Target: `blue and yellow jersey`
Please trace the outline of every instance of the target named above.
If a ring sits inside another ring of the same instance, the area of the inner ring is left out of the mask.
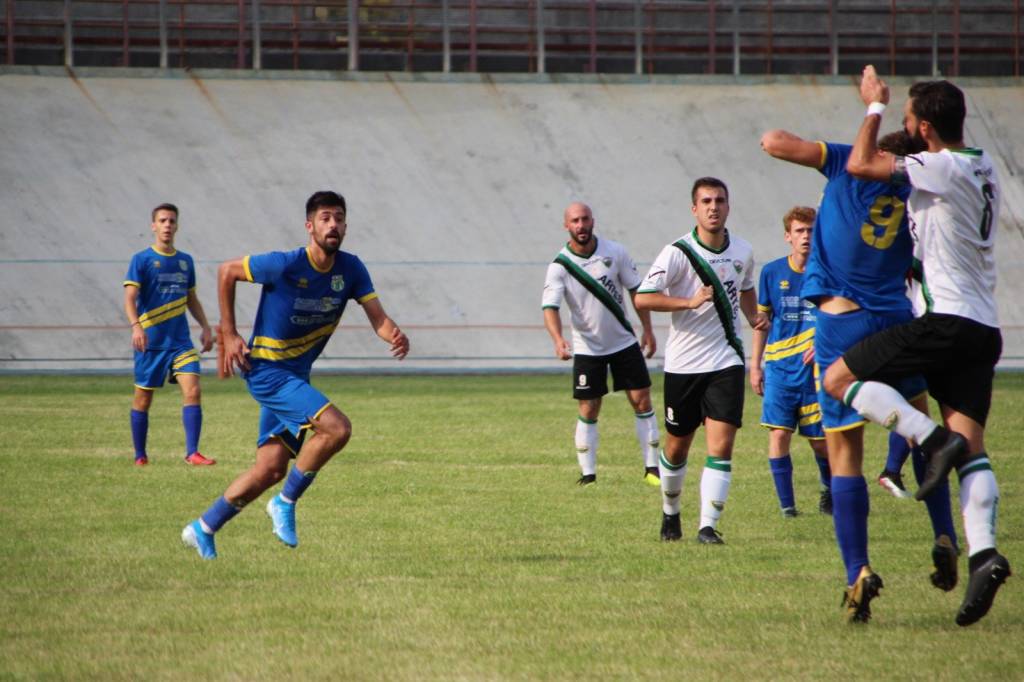
[[[242,260],[248,281],[263,285],[252,336],[249,342],[251,363],[254,369],[262,362],[272,363],[307,378],[314,361],[320,354],[340,320],[347,301],[351,299],[363,303],[376,297],[368,271],[357,256],[340,251],[336,253],[333,267],[326,271],[317,270],[304,247],[288,252],[274,252],[247,256]]]
[[[186,313],[188,293],[197,286],[193,258],[180,250],[165,254],[152,246],[134,255],[130,263],[124,282],[124,286],[134,286],[138,288],[137,309],[141,325],[146,333],[148,350],[170,350],[191,344]]]
[[[828,179],[818,211],[812,238],[812,248],[804,277],[802,297],[817,303],[822,296],[841,296],[854,301],[862,308],[873,311],[909,310],[910,304],[905,292],[905,275],[911,263],[913,245],[906,218],[906,204],[910,187],[856,179],[845,170],[852,146],[821,142],[822,158],[819,170]]]
[[[761,271],[758,289],[758,310],[770,314],[772,318],[763,360],[766,383],[775,382],[796,388],[812,380],[812,364],[803,364],[803,353],[813,346],[815,323],[815,307],[801,298],[801,289],[804,271],[796,270],[787,256],[765,264]]]

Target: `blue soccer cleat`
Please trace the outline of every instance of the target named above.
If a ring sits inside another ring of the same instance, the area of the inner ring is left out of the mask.
[[[293,548],[297,546],[298,542],[295,526],[295,504],[283,501],[278,494],[268,501],[266,510],[272,521],[274,534],[286,545]]]
[[[215,559],[217,555],[215,544],[214,535],[210,533],[205,532],[198,520],[192,522],[183,529],[181,537],[183,543],[187,546],[195,548],[201,558],[209,560]]]

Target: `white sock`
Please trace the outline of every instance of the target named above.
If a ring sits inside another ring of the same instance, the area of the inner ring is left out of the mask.
[[[680,499],[686,472],[686,461],[680,467],[669,463],[662,452],[659,459],[659,469],[663,503],[663,513],[671,515],[676,515],[680,513]]]
[[[659,465],[660,436],[655,412],[652,410],[646,413],[636,413],[635,429],[638,442],[644,459],[645,467],[655,467]]]
[[[724,509],[731,482],[731,461],[709,456],[702,474],[701,487],[701,515],[699,528],[707,526],[717,529],[717,523]]]
[[[939,426],[927,416],[910,405],[897,390],[881,382],[867,381],[853,383],[844,396],[843,402],[856,410],[863,416],[880,425],[920,444]]]
[[[958,474],[960,478],[960,490],[959,495],[969,556],[996,546],[996,520],[999,497],[998,485],[987,456],[983,454],[958,467]]]
[[[596,475],[597,451],[599,438],[597,421],[587,422],[580,417],[577,421],[575,436],[575,444],[579,466],[583,475]]]

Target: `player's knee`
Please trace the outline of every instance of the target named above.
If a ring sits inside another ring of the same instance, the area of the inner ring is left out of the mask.
[[[263,485],[263,489],[269,488],[284,479],[287,472],[287,460],[280,462],[267,462],[257,467],[257,475]]]
[[[352,426],[350,421],[345,415],[339,414],[337,418],[331,420],[325,424],[321,424],[317,431],[325,440],[328,448],[333,454],[343,449],[351,437],[352,431]]]

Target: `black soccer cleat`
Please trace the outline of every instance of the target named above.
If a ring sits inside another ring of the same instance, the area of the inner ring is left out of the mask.
[[[881,577],[874,573],[869,566],[863,566],[857,579],[853,585],[845,589],[841,605],[845,610],[845,618],[848,623],[868,623],[871,618],[870,602],[877,597],[884,586]]]
[[[833,512],[833,501],[830,489],[826,488],[821,490],[819,498],[818,509],[820,513],[831,516]]]
[[[596,474],[591,474],[587,475],[582,475],[577,481],[577,485],[582,487],[590,485],[596,483]]]
[[[696,540],[701,544],[710,545],[723,545],[724,541],[721,537],[721,533],[710,526],[705,526],[699,529]]]
[[[968,626],[976,622],[985,616],[991,608],[996,593],[1005,580],[1012,575],[1009,563],[1005,557],[994,551],[992,555],[971,571],[968,584],[963,601],[956,615],[955,622],[960,626]]]
[[[915,499],[919,501],[923,500],[943,481],[947,480],[949,472],[968,454],[969,446],[965,438],[958,433],[950,431],[940,426],[920,445],[926,458],[926,468],[924,477],[914,495]]]
[[[680,515],[676,514],[672,515],[663,513],[663,517],[660,534],[661,540],[667,542],[680,540],[682,536],[680,520]]]
[[[794,506],[792,507],[786,507],[781,509],[781,511],[783,518],[795,518],[801,515],[798,509]]]
[[[947,592],[954,589],[958,581],[958,568],[957,564],[959,553],[948,536],[944,534],[937,537],[932,550],[932,559],[936,570],[930,574],[930,579],[933,586]]]

